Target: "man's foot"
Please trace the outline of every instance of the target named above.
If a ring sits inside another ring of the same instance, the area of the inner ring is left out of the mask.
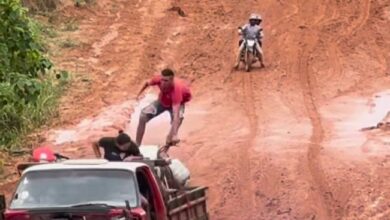
[[[265,68],[265,67],[264,63],[261,63],[261,68]]]
[[[237,63],[234,65],[234,69],[236,69],[236,71],[239,67],[239,63]]]

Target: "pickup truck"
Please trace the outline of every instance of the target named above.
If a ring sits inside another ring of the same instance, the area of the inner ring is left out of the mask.
[[[4,196],[0,196],[0,220],[49,220],[53,219],[60,220],[70,219],[79,220],[87,220],[91,219],[98,220],[131,220],[208,220],[209,216],[206,204],[206,195],[207,187],[195,187],[181,186],[174,181],[166,160],[158,159],[145,159],[134,162],[112,162],[102,159],[81,159],[77,160],[67,160],[54,163],[31,163],[20,167],[21,177],[7,209]]]

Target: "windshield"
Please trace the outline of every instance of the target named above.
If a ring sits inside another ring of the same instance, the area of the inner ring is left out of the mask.
[[[131,207],[138,207],[138,200],[136,186],[133,173],[127,171],[113,170],[54,170],[52,171],[36,171],[28,173],[22,178],[20,182],[10,206],[12,209],[68,207],[85,203],[93,203],[106,204],[110,206],[123,207],[126,205],[124,200],[128,200]]]

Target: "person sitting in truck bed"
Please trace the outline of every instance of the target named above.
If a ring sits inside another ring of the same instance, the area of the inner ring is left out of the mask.
[[[100,146],[104,151],[104,159],[111,161],[122,161],[126,158],[131,157],[142,157],[139,148],[132,140],[127,134],[120,130],[117,137],[104,137],[97,141],[92,144],[92,147],[96,157],[101,158]]]

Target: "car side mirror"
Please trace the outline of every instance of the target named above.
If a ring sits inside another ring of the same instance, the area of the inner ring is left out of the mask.
[[[5,195],[0,195],[0,220],[3,220],[4,218],[4,214],[6,207],[6,202]]]

